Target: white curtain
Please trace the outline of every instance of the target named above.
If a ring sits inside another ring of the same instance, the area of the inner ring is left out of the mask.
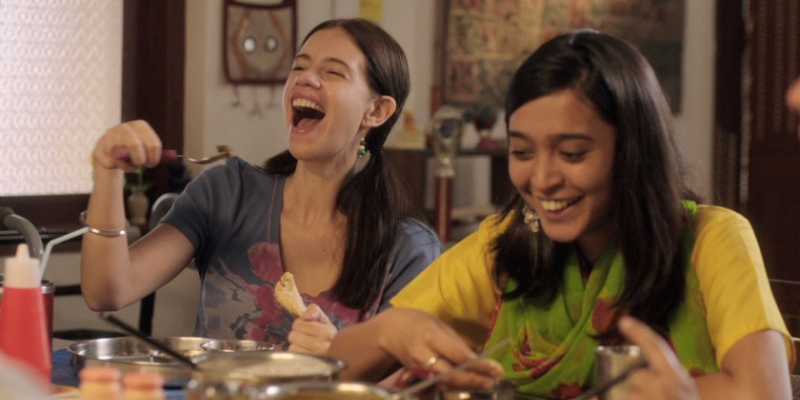
[[[91,150],[96,139],[108,128],[119,122],[121,109],[122,0],[0,0],[0,196],[45,195],[89,193],[92,187]]]

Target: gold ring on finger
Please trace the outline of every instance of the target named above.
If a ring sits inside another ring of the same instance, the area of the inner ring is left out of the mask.
[[[438,357],[436,356],[432,356],[426,361],[425,366],[425,367],[429,369],[433,367],[436,363],[438,361]]]

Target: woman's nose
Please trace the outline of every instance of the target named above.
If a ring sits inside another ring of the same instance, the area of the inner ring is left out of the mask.
[[[532,171],[531,180],[532,185],[539,191],[546,192],[555,188],[562,184],[564,179],[563,175],[554,162],[551,157],[540,157],[535,164],[535,170]]]
[[[315,88],[321,87],[319,81],[314,74],[307,70],[298,73],[295,77],[295,86],[309,86]]]

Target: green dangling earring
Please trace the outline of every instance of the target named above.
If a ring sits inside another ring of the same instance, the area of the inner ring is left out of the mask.
[[[366,154],[366,147],[365,136],[362,135],[361,139],[360,139],[358,148],[357,153],[357,154],[359,158],[363,158]]]

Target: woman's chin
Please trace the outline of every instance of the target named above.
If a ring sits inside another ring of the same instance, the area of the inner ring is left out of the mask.
[[[565,229],[558,227],[544,227],[543,225],[540,232],[544,234],[551,240],[558,243],[568,243],[573,242],[577,239],[577,235],[575,234],[573,230]]]

